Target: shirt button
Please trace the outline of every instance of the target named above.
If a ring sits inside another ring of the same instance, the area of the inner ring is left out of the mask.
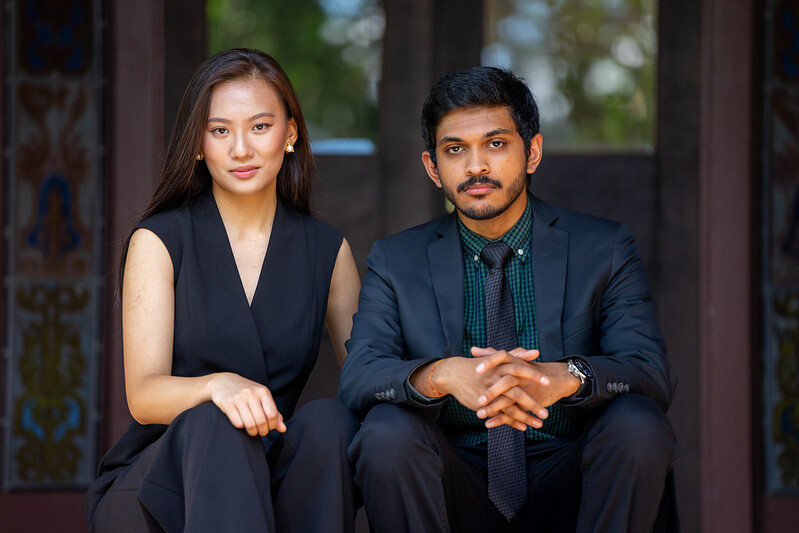
[[[478,255],[474,255],[473,258],[474,261],[477,262],[479,261],[479,257]]]
[[[524,254],[524,250],[523,249],[519,249],[518,251],[518,255],[522,255]]]

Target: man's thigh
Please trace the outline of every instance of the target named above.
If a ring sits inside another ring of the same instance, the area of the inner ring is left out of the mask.
[[[574,531],[581,492],[579,442],[560,439],[529,443],[527,449],[528,500],[513,520],[509,523],[488,499],[486,446],[456,446],[449,467],[444,470],[449,473],[445,481],[449,517],[454,531],[530,531],[532,526],[537,531],[552,533]]]
[[[560,439],[550,439],[542,441],[527,443],[527,464],[528,498],[526,503],[510,524],[510,531],[545,531],[549,533],[569,532],[574,533],[582,490],[581,467],[581,446],[579,441]]]

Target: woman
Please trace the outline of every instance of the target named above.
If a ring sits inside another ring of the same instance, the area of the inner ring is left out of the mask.
[[[123,258],[122,295],[123,344],[126,391],[133,422],[127,433],[104,457],[87,499],[88,520],[93,531],[352,531],[357,504],[346,449],[359,424],[342,405],[330,399],[312,402],[292,413],[316,359],[324,322],[327,326],[340,364],[343,360],[360,283],[350,247],[337,231],[309,216],[310,183],[314,166],[302,113],[287,76],[274,59],[256,50],[235,49],[215,54],[199,67],[183,96],[159,184],[141,222],[135,226]]]

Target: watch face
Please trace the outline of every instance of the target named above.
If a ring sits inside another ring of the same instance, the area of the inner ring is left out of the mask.
[[[568,372],[580,380],[581,384],[585,382],[586,376],[572,359],[568,363]]]
[[[576,359],[571,362],[577,367],[578,371],[582,374],[588,379],[593,378],[593,373],[590,367],[585,363],[582,360]]]

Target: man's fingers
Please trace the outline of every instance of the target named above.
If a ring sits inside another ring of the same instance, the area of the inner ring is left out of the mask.
[[[518,404],[513,404],[501,412],[511,418],[524,423],[527,425],[538,428],[543,425],[543,420],[535,416],[524,409],[520,408]]]
[[[534,360],[538,358],[540,354],[539,350],[528,350],[521,348],[516,348],[508,352],[513,356],[528,362]]]
[[[482,358],[475,370],[479,375],[483,373],[502,364],[514,362],[515,358],[506,351],[493,351],[489,354],[485,354],[482,352],[483,348],[472,347],[473,356],[475,352],[482,354],[474,357],[480,357]]]
[[[489,387],[479,399],[482,406],[493,400],[511,387],[519,384],[525,387],[534,386],[548,386],[550,383],[550,378],[540,371],[535,366],[525,363],[520,363],[507,365],[501,370],[506,374]]]
[[[470,350],[471,355],[476,358],[481,357],[485,357],[494,353],[498,351],[491,347],[481,347],[473,346]]]
[[[502,426],[503,425],[508,425],[520,431],[525,431],[527,427],[527,423],[511,417],[504,413],[502,413],[484,422],[487,429]],[[535,426],[535,419],[532,424],[528,424],[534,427],[539,427],[542,425],[540,419]]]
[[[515,402],[512,398],[502,395],[489,404],[484,407],[479,408],[476,412],[478,418],[484,419],[493,417],[507,408]]]
[[[532,365],[525,363],[505,365],[502,370],[505,374],[488,388],[478,400],[479,405],[485,405],[504,393],[512,387],[519,385],[526,387],[533,385],[547,386],[550,382],[549,378]]]
[[[539,356],[539,350],[528,350],[519,347],[509,351],[498,351],[490,348],[471,347],[471,354],[476,358],[483,358],[475,370],[479,375],[502,364],[511,363],[518,359],[525,361],[532,361]]]
[[[491,402],[511,388],[515,387],[519,384],[519,380],[515,376],[507,374],[503,376],[486,390],[478,399],[478,405],[485,405]]]
[[[543,420],[548,417],[548,411],[525,391],[519,387],[515,387],[510,389],[495,399],[478,410],[478,417],[483,418],[489,418],[495,416],[501,412],[506,412],[511,409],[512,404],[518,406],[522,411],[532,413],[537,417]],[[479,416],[482,412],[484,416]]]

